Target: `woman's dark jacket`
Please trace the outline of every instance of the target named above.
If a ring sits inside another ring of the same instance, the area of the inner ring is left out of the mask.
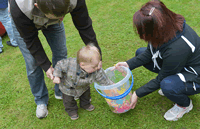
[[[127,61],[128,64],[130,69],[131,70],[148,63],[153,60],[152,59],[152,53],[153,52],[154,56],[157,51],[157,53],[156,60],[159,68],[160,67],[161,68],[159,72],[157,78],[153,79],[143,86],[136,90],[136,94],[138,97],[142,97],[160,88],[160,82],[165,78],[168,76],[173,75],[180,73],[184,76],[186,82],[194,82],[200,84],[200,38],[192,28],[184,22],[183,27],[183,31],[181,32],[177,32],[177,35],[173,39],[159,47],[157,49],[153,48],[151,44],[148,44],[147,50],[137,56]],[[151,53],[151,46],[152,47],[152,51]],[[158,54],[159,52],[160,56]]]

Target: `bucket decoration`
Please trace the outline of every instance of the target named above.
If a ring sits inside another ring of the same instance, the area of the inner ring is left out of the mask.
[[[94,86],[98,93],[105,98],[106,101],[111,109],[112,112],[117,113],[124,113],[130,110],[131,109],[130,104],[131,103],[130,100],[132,95],[131,90],[133,86],[134,79],[132,74],[129,68],[122,66],[121,66],[116,69],[113,68],[115,67],[110,67],[105,70],[105,72],[108,77],[114,84],[105,86],[102,86],[96,83],[94,83]],[[129,80],[131,76],[132,75],[132,82],[130,86]]]

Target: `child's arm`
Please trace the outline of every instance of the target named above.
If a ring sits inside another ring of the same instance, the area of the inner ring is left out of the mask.
[[[103,86],[107,85],[110,85],[114,83],[107,77],[107,76],[103,69],[101,68],[102,69],[98,70],[95,78],[95,81],[100,83],[100,85],[105,85]]]
[[[62,76],[63,71],[66,72],[67,70],[68,64],[68,60],[67,59],[63,59],[63,60],[58,61],[54,69],[53,76],[55,77],[53,81],[53,83],[55,83],[59,84],[60,82],[60,78],[62,78],[63,74]]]

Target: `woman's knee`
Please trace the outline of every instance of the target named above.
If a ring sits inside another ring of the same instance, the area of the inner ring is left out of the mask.
[[[171,75],[173,76],[169,76],[165,78],[161,81],[160,86],[162,90],[162,91],[164,94],[173,93],[176,86],[176,80],[175,76],[177,75]]]

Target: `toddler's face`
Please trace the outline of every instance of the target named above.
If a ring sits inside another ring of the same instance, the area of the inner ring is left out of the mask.
[[[79,66],[86,71],[88,73],[92,73],[99,69],[99,66],[98,68],[100,61],[94,60],[90,63],[85,63],[82,65]]]

